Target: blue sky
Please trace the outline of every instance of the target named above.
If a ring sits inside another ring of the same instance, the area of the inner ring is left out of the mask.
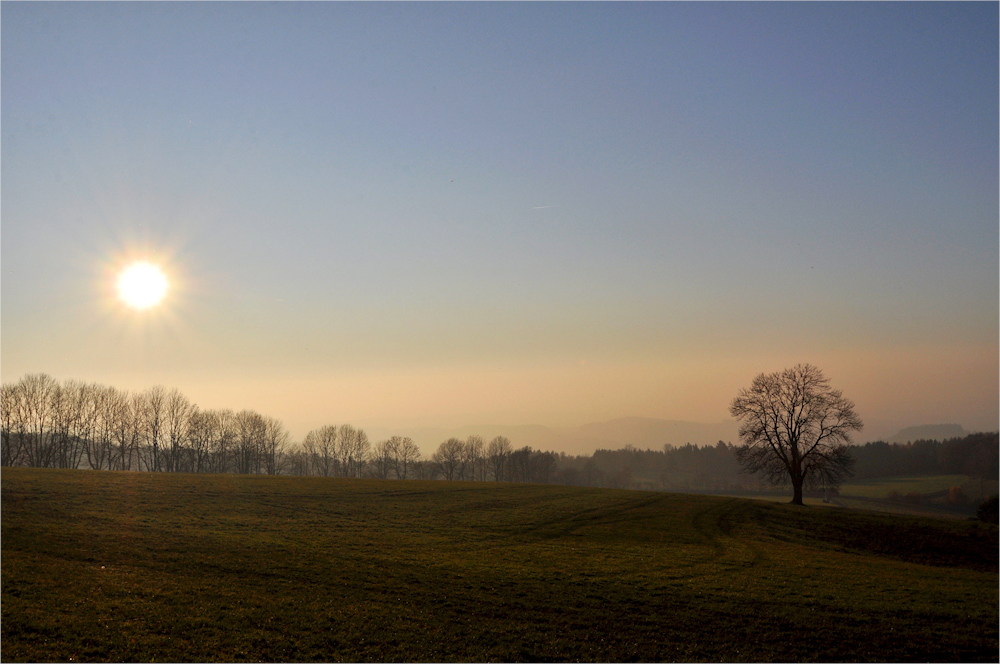
[[[360,425],[569,424],[628,415],[711,421],[725,418],[728,401],[757,374],[804,361],[819,365],[857,404],[872,437],[897,427],[941,421],[998,428],[998,9],[991,3],[644,3],[638,4],[4,3],[2,7],[2,369],[4,383],[33,371],[139,389],[158,382],[178,387],[205,407],[253,407],[283,419],[296,435],[331,421]],[[114,271],[135,255],[163,262],[174,287],[161,310],[138,317],[107,296]]]

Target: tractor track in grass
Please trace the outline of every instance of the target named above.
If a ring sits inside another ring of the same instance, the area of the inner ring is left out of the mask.
[[[655,496],[638,500],[630,497],[614,503],[583,509],[574,508],[567,513],[546,519],[529,526],[523,526],[518,529],[520,534],[527,536],[545,536],[551,538],[572,535],[584,529],[620,523],[639,510],[663,502],[663,496]]]
[[[713,561],[731,568],[746,569],[760,565],[766,558],[765,548],[751,532],[752,505],[738,499],[731,499],[712,504],[694,514],[691,523],[693,529],[704,537],[713,550]]]

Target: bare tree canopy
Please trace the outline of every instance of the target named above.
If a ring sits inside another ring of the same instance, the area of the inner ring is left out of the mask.
[[[791,482],[793,489],[793,504],[802,505],[802,485],[837,485],[850,474],[853,460],[845,446],[851,442],[850,431],[861,431],[863,423],[854,410],[854,403],[843,396],[841,391],[832,389],[828,380],[818,368],[808,364],[800,364],[780,372],[757,375],[749,389],[743,389],[731,403],[730,413],[741,422],[739,434],[743,444],[735,452],[745,471],[752,473],[760,473],[774,483]]]
[[[465,455],[465,446],[464,442],[456,438],[451,438],[446,441],[441,443],[438,449],[432,456],[432,461],[440,465],[443,474],[446,480],[459,479],[458,473],[460,469],[462,461]]]
[[[388,479],[390,471],[393,466],[393,462],[397,455],[398,449],[398,442],[401,437],[395,436],[392,438],[375,443],[372,450],[372,457],[369,464],[370,470],[373,476],[379,479]]]
[[[407,437],[394,436],[390,440],[394,441],[394,467],[397,477],[403,480],[407,479],[408,475],[412,466],[420,461],[420,452],[418,447],[411,438]]]
[[[496,436],[489,444],[486,449],[490,469],[493,475],[493,479],[498,482],[503,480],[507,462],[512,452],[512,446],[509,440],[505,437],[501,436]]]

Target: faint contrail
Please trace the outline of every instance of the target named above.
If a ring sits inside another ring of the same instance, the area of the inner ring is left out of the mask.
[[[535,210],[551,208],[557,207],[554,205],[546,205],[544,206],[538,206],[531,208]]]

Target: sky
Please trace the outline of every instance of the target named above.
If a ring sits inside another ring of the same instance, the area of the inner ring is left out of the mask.
[[[997,3],[500,3],[3,3],[0,9],[0,373],[5,384],[35,372],[138,391],[157,384],[178,388],[202,408],[250,408],[283,421],[295,439],[326,423],[388,428],[539,424],[561,428],[631,416],[706,422],[726,421],[730,400],[757,375],[808,361],[852,399],[867,427],[855,439],[873,440],[919,424],[956,423],[970,430],[998,430],[1000,250]],[[115,276],[137,258],[162,265],[170,287],[162,304],[137,312],[116,298]]]

